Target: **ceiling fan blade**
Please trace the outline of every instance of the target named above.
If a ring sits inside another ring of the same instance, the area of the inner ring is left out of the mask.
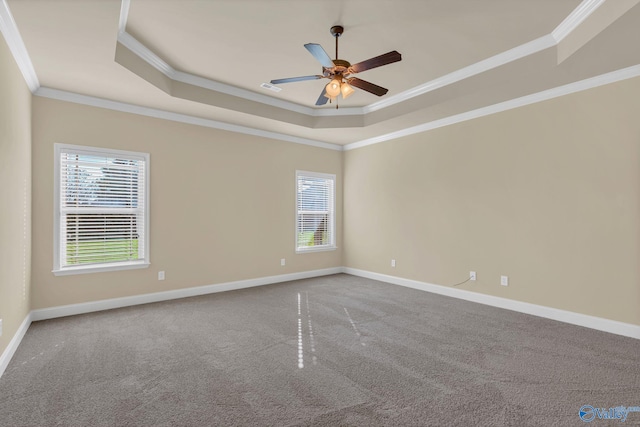
[[[360,79],[355,77],[348,79],[348,83],[353,86],[371,93],[378,96],[384,96],[388,91],[388,89],[381,87],[369,82]]]
[[[378,67],[392,63],[396,62],[401,61],[402,57],[400,53],[396,51],[392,51],[382,55],[369,59],[353,65],[349,69],[351,73],[357,73]]]
[[[288,78],[279,79],[271,80],[270,83],[273,84],[289,83],[310,80],[314,80],[319,79],[324,77],[321,75],[311,75],[309,76],[304,76]]]
[[[316,102],[315,105],[319,106],[321,105],[325,105],[329,99],[329,98],[325,96],[326,94],[326,87],[327,86],[323,87],[322,94],[321,92],[320,96]]]
[[[333,68],[334,64],[330,57],[322,47],[321,45],[313,43],[309,43],[304,45],[305,48],[320,62],[323,67],[328,68]]]

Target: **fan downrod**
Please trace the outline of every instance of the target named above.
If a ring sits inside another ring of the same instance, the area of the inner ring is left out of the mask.
[[[341,26],[334,26],[330,28],[330,33],[334,36],[335,40],[335,51],[336,49],[335,59],[338,60],[338,39],[342,34],[344,32],[344,28]]]

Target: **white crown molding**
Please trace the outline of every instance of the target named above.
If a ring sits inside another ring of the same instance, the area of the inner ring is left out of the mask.
[[[157,70],[161,72],[170,79],[174,79],[176,72],[172,67],[144,45],[132,36],[124,31],[118,34],[117,40],[138,56]]]
[[[173,79],[176,71],[167,63],[135,38],[126,32],[126,27],[128,19],[130,7],[130,0],[122,0],[119,21],[119,28],[117,40],[119,42],[157,70],[161,72],[166,76]]]
[[[343,271],[344,273],[429,292],[455,298],[500,308],[576,325],[633,338],[640,339],[640,326],[612,320],[568,311],[485,294],[439,285],[357,269],[345,267]]]
[[[230,95],[244,99],[284,109],[291,111],[313,116],[315,109],[280,99],[271,97],[266,95],[226,84],[202,77],[180,71],[175,71],[175,75],[172,78],[173,80],[210,90]]]
[[[424,132],[438,128],[513,109],[566,95],[598,87],[604,85],[640,76],[640,64],[630,67],[543,91],[463,113],[446,117],[441,119],[375,137],[344,145],[343,149],[347,151]]]
[[[561,41],[573,31],[600,6],[604,4],[605,0],[583,0],[578,7],[571,12],[568,17],[553,30],[551,34],[557,44]]]
[[[15,21],[5,0],[1,0],[0,5],[0,31],[3,35],[28,87],[32,93],[36,91],[40,85],[34,68],[25,45],[20,34]]]
[[[365,114],[364,109],[365,107],[342,107],[338,109],[334,108],[324,108],[312,109],[312,116],[316,117],[335,116],[342,116],[359,115],[361,116]]]
[[[547,35],[468,66],[457,70],[441,77],[425,83],[401,93],[379,101],[364,107],[365,114],[382,109],[426,93],[452,84],[506,64],[541,51],[556,46],[555,41],[551,35]]]
[[[42,87],[37,90],[35,95],[75,103],[163,119],[234,132],[334,150],[341,151],[347,151],[416,134],[524,106],[608,84],[640,76],[640,64],[623,69],[526,96],[429,122],[390,133],[347,144],[343,146],[304,138],[206,119],[120,102],[68,92],[60,90]]]
[[[69,102],[102,108],[178,122],[250,135],[284,141],[338,151],[342,151],[342,146],[334,144],[263,130],[207,119],[152,108],[94,97],[45,87],[40,87],[33,95]]]
[[[25,318],[21,324],[6,348],[0,356],[0,377],[2,376],[8,365],[10,361],[15,353],[28,329],[32,321],[32,313],[30,312]]]
[[[122,0],[121,3],[121,8],[119,20],[119,34],[126,32],[126,25],[128,20],[128,16],[130,8],[130,0]]]

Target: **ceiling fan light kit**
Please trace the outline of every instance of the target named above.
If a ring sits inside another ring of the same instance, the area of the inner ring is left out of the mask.
[[[322,64],[322,74],[271,80],[270,84],[277,84],[320,79],[325,78],[331,80],[323,89],[315,105],[322,106],[329,100],[334,101],[341,95],[344,100],[355,92],[354,87],[358,88],[378,96],[383,96],[389,90],[350,75],[399,61],[403,58],[399,52],[393,51],[352,65],[347,61],[338,58],[338,39],[343,33],[345,29],[341,26],[332,26],[330,32],[335,39],[336,59],[332,60],[320,44],[308,43],[303,46]]]

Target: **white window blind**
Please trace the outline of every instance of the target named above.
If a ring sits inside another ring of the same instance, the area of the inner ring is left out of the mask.
[[[56,264],[53,271],[76,270],[82,267],[116,267],[124,265],[148,264],[147,249],[147,176],[148,158],[146,154],[56,144],[58,209]]]
[[[296,171],[297,203],[296,249],[298,252],[331,249],[335,249],[335,175],[324,174],[311,172]]]

